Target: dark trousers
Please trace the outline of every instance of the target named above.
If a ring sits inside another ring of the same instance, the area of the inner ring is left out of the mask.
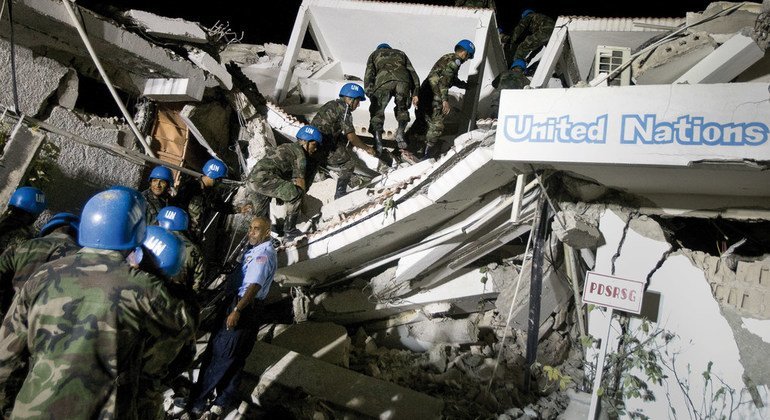
[[[258,317],[262,306],[260,301],[253,302],[242,312],[237,327],[231,330],[226,329],[226,319],[238,301],[237,296],[230,305],[218,329],[213,332],[208,346],[204,355],[198,379],[191,393],[190,399],[193,411],[202,411],[206,406],[207,401],[216,390],[217,397],[212,404],[228,407],[236,397],[246,359],[251,352],[255,343],[259,327]]]

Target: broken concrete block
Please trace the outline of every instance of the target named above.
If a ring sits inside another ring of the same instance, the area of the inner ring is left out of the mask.
[[[319,361],[310,357],[262,342],[257,342],[245,365],[244,385],[251,385],[258,376],[260,381],[252,393],[252,398],[258,401],[259,395],[269,388],[275,386],[302,391],[319,400],[354,411],[367,418],[396,419],[440,419],[444,401],[388,382],[375,379],[343,368]]]
[[[29,166],[46,138],[45,134],[39,131],[32,131],[23,124],[18,126],[17,130],[2,134],[9,136],[2,151],[4,153],[0,157],[0,202],[0,215],[5,210],[11,197],[15,190],[25,182],[25,175]],[[13,127],[7,126],[0,126],[0,130],[6,128],[12,131]]]
[[[145,32],[155,37],[182,41],[199,44],[205,44],[209,42],[207,35],[199,23],[177,18],[169,18],[157,15],[149,12],[138,10],[129,10],[123,14],[130,19]]]
[[[194,63],[199,67],[214,76],[222,88],[229,91],[233,88],[233,82],[232,77],[224,65],[221,64],[209,54],[204,51],[197,48],[188,48],[188,59]]]
[[[35,56],[31,50],[15,45],[15,52],[16,87],[20,110],[24,114],[37,117],[47,109],[49,99],[56,96],[52,95],[60,89],[62,84],[71,86],[72,75],[68,69],[49,57]],[[0,37],[0,63],[4,76],[0,78],[0,103],[6,106],[14,106],[13,90],[10,63],[10,43],[4,39]],[[72,95],[72,91],[68,89],[68,96]],[[78,93],[75,89],[75,98]]]
[[[153,100],[161,102],[176,102],[199,101],[202,99],[205,87],[202,79],[198,80],[187,78],[178,78],[174,79],[166,78],[150,78],[145,81],[144,86],[142,91],[142,95]]]
[[[144,166],[113,155],[101,149],[84,146],[69,139],[55,134],[49,134],[49,138],[60,149],[57,165],[59,172],[51,178],[51,182],[46,192],[52,211],[68,211],[76,213],[94,193],[113,185],[122,185],[138,189],[143,177]],[[128,133],[127,125],[117,124],[113,119],[92,118],[89,122],[84,122],[82,117],[62,107],[55,107],[45,122],[93,142],[122,145]]]
[[[428,353],[428,362],[435,372],[441,373],[446,371],[448,363],[448,356],[452,347],[444,343],[439,343],[431,348]]]
[[[731,81],[765,56],[765,51],[759,47],[751,37],[738,33],[733,36],[727,41],[677,79],[674,83],[726,83]]]
[[[690,12],[686,13],[686,25],[693,25],[690,30],[707,32],[715,36],[725,35],[730,36],[744,28],[749,27],[753,28],[758,16],[761,11],[761,5],[757,3],[746,2],[736,10],[696,25],[694,24],[706,18],[713,16],[717,13],[736,5],[738,3],[723,1],[710,2],[703,12]]]
[[[333,364],[347,368],[349,364],[350,340],[344,327],[331,323],[303,322],[298,324],[294,324],[279,332],[272,338],[272,344],[302,354]]]
[[[372,336],[380,346],[392,348],[405,348],[417,352],[425,352],[437,344],[444,343],[455,345],[474,343],[478,341],[479,328],[471,318],[461,319],[451,319],[445,318],[440,320],[436,319],[392,327],[385,330],[372,332]]]
[[[658,84],[668,84],[673,82],[717,48],[717,43],[706,32],[698,32],[670,41],[659,46],[650,54],[646,54],[633,61],[632,65],[633,77],[637,85]]]
[[[575,213],[567,211],[560,211],[554,218],[551,225],[554,233],[560,241],[576,249],[591,248],[595,248],[601,245],[602,236],[598,229],[598,220],[594,220]],[[566,226],[562,225],[563,222]]]

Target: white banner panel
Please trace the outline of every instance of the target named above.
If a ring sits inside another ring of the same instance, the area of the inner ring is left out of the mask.
[[[690,162],[722,160],[770,160],[770,95],[767,83],[730,83],[701,85],[660,85],[559,89],[503,90],[500,102],[494,159],[529,162],[567,162],[672,166],[687,166]]]

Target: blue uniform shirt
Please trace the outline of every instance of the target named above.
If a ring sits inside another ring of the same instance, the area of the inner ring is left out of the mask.
[[[246,291],[251,284],[258,284],[262,286],[256,296],[256,300],[262,300],[268,295],[277,265],[277,254],[272,244],[272,241],[268,240],[246,251],[242,264],[242,270],[243,280],[238,291],[238,296],[243,297]]]

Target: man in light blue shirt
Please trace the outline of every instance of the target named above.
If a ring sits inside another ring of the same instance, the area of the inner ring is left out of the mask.
[[[268,295],[277,265],[277,255],[270,239],[270,221],[262,217],[256,217],[251,220],[248,236],[249,245],[242,257],[241,270],[234,272],[229,280],[228,289],[232,291],[233,297],[225,312],[225,318],[218,330],[213,332],[203,360],[198,381],[193,388],[190,395],[191,413],[197,416],[201,415],[208,405],[208,400],[216,390],[216,397],[208,410],[209,418],[218,418],[234,402],[245,361],[253,348],[260,324],[259,316],[263,301]]]

